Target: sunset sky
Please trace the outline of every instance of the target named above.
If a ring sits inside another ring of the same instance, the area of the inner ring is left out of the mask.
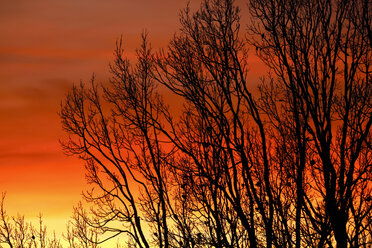
[[[178,22],[179,10],[186,6],[186,0],[135,0],[23,0],[0,0],[0,191],[7,193],[5,204],[9,215],[23,214],[28,218],[33,218],[42,212],[49,231],[62,232],[72,212],[72,208],[81,198],[81,191],[87,188],[84,176],[84,167],[78,159],[65,156],[58,141],[66,136],[62,131],[58,113],[61,101],[73,84],[81,81],[88,81],[94,71],[99,82],[109,79],[108,65],[113,58],[113,52],[116,39],[123,35],[124,43],[129,55],[133,55],[140,38],[141,30],[148,29],[153,48],[165,47],[167,43],[179,26]],[[192,6],[198,6],[201,0],[191,0]],[[252,58],[251,68],[255,66],[256,59]]]

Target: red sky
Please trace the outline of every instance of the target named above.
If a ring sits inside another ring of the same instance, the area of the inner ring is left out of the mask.
[[[42,213],[50,231],[54,229],[61,232],[72,212],[72,208],[81,198],[81,192],[85,187],[84,171],[81,161],[63,155],[58,140],[64,138],[58,114],[61,101],[74,82],[88,81],[94,71],[99,81],[109,78],[108,65],[111,60],[116,39],[123,35],[125,46],[132,55],[140,39],[141,30],[147,28],[154,48],[164,47],[169,39],[179,27],[178,18],[179,10],[186,5],[187,0],[103,0],[0,0],[0,192],[7,192],[6,203],[7,212],[13,215],[20,213],[30,218]],[[199,6],[200,0],[192,0],[191,5]],[[252,57],[252,68],[256,70],[254,61]]]

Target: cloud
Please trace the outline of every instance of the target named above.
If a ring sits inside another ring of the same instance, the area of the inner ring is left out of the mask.
[[[38,160],[43,159],[41,160],[47,159],[53,157],[55,157],[55,155],[60,153],[60,151],[52,151],[54,152],[48,151],[41,152],[39,151],[22,151],[22,152],[14,150],[0,150],[0,161],[5,159],[6,160],[10,159],[15,160],[13,159],[21,160],[25,160],[27,161],[31,159],[32,160]]]

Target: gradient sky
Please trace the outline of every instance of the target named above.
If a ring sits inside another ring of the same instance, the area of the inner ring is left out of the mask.
[[[14,215],[18,213],[25,214],[27,218],[35,217],[42,212],[49,231],[56,230],[58,234],[63,230],[72,212],[72,208],[81,198],[81,191],[86,189],[82,162],[74,158],[66,157],[62,152],[58,141],[66,135],[62,132],[58,113],[61,101],[73,84],[81,81],[88,81],[94,71],[98,81],[104,81],[109,77],[108,64],[113,58],[113,51],[116,39],[123,35],[125,46],[131,55],[140,40],[140,32],[147,28],[154,48],[164,47],[169,39],[179,27],[178,20],[179,10],[186,5],[186,0],[62,0],[0,0],[0,192],[7,192],[6,207],[9,214]],[[252,58],[251,65],[257,72],[256,59]],[[198,6],[201,0],[193,0],[190,5]]]

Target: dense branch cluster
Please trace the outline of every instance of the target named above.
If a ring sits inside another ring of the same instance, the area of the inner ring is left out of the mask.
[[[251,19],[245,35],[240,26],[240,9],[230,0],[206,0],[194,14],[187,8],[180,14],[181,29],[170,42],[168,48],[158,53],[152,53],[146,34],[143,35],[143,43],[137,52],[138,62],[133,66],[123,53],[120,40],[116,52],[116,59],[111,68],[113,77],[108,86],[97,86],[93,79],[89,87],[82,85],[74,88],[63,104],[61,114],[64,129],[71,134],[71,139],[63,145],[67,152],[78,155],[86,161],[89,181],[99,190],[86,194],[86,199],[97,206],[85,220],[89,225],[113,236],[125,233],[131,242],[141,247],[365,247],[371,244],[371,175],[372,169],[371,158],[372,90],[370,72],[371,57],[370,4],[366,1],[323,0],[313,1],[251,0],[248,5]],[[248,77],[247,50],[252,46],[269,69],[268,75],[262,79],[257,95],[252,94]],[[183,103],[182,111],[175,113],[168,107],[164,88]]]

